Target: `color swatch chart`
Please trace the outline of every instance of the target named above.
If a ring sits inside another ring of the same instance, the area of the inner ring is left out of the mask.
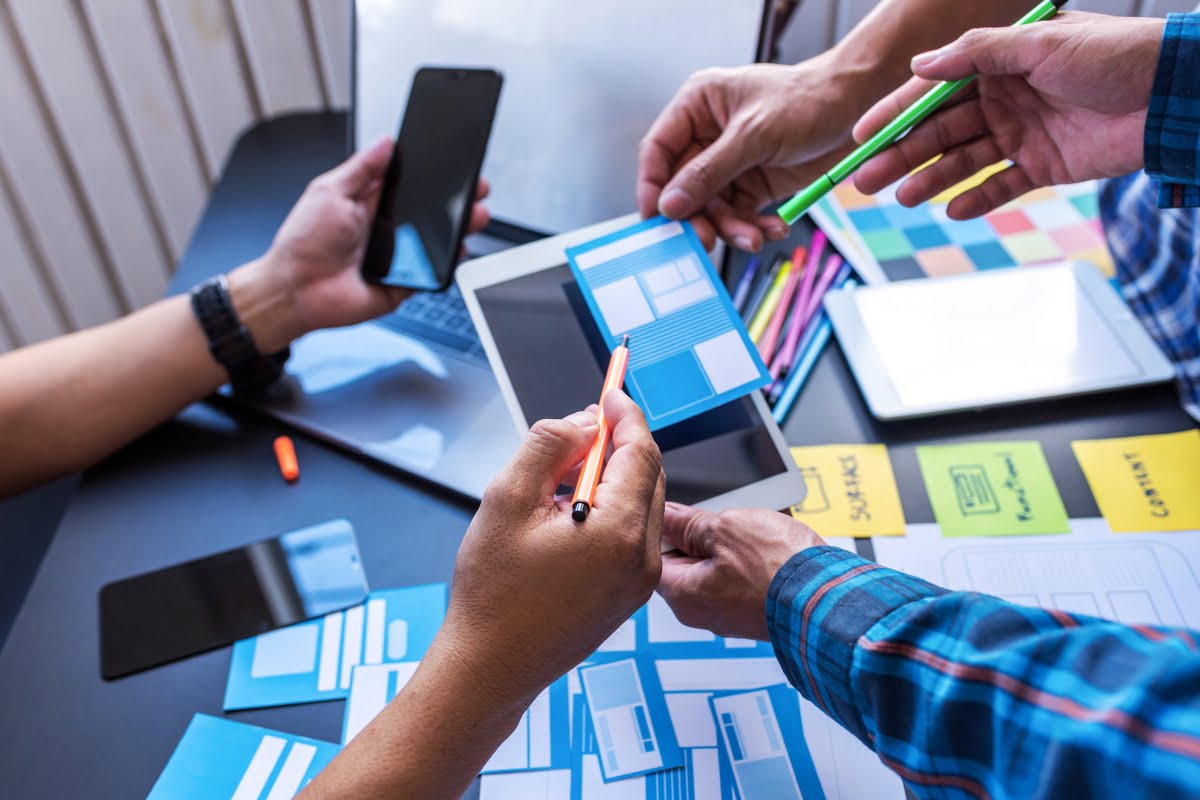
[[[1096,182],[1039,188],[982,217],[967,221],[950,220],[946,211],[949,201],[1005,165],[998,165],[914,208],[903,207],[895,198],[896,183],[870,197],[859,192],[849,180],[837,186],[831,195],[864,252],[870,255],[888,280],[939,277],[977,270],[1003,268],[1069,260],[1092,262],[1105,276],[1113,276],[1113,266],[1100,222]]]

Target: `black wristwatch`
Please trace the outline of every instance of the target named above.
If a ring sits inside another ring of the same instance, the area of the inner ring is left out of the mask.
[[[196,286],[190,296],[193,311],[207,338],[210,352],[215,360],[227,370],[235,393],[251,395],[262,393],[279,378],[290,353],[288,347],[278,353],[267,355],[260,353],[249,330],[243,325],[234,308],[229,292],[226,276],[220,275]]]

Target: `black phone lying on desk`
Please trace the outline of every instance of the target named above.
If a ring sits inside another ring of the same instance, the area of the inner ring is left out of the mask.
[[[367,590],[352,525],[344,520],[337,520],[102,586],[99,596],[102,677],[109,680],[210,650],[239,640],[364,602]]]
[[[379,203],[362,264],[362,275],[367,281],[389,286],[434,291],[449,287],[469,221],[503,79],[499,72],[488,69],[436,68],[425,67],[415,73],[401,126],[381,190]]]

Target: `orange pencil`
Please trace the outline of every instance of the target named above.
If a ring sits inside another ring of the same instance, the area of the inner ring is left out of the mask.
[[[586,459],[580,472],[572,503],[572,518],[578,522],[585,520],[593,503],[610,437],[610,430],[603,410],[605,398],[609,392],[622,386],[629,358],[628,342],[630,337],[626,334],[620,345],[613,350],[600,397],[600,410],[597,418],[599,429],[596,439]]]

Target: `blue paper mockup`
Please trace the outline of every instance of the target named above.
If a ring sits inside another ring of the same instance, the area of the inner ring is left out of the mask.
[[[196,713],[149,795],[147,800],[210,800],[217,797],[277,800],[290,800],[322,769],[333,759],[340,749],[338,745]]]
[[[742,692],[717,692],[709,700],[718,732],[723,774],[731,773],[741,800],[824,800],[825,796],[804,737],[798,693],[788,685],[776,685],[767,688]]]
[[[697,236],[687,223],[657,217],[565,251],[572,271],[609,351],[628,333],[630,353],[625,389],[644,411],[651,431],[676,423],[743,396],[769,383],[769,374]]]
[[[578,669],[590,720],[596,733],[599,762],[604,782],[683,766],[683,760],[661,686],[652,660],[644,655],[626,658],[593,662]]]
[[[224,702],[225,710],[286,705],[347,698],[353,669],[356,665],[416,661],[421,659],[443,621],[446,608],[446,584],[422,586],[371,592],[365,604],[235,643]]]

